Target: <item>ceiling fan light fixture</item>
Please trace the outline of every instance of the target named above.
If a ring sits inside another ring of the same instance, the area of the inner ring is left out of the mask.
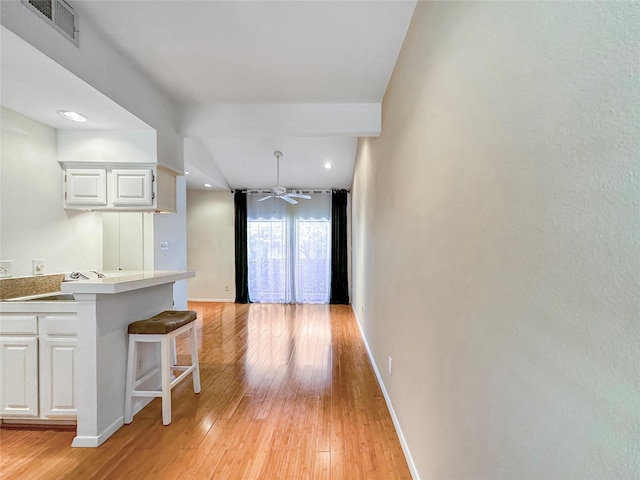
[[[323,166],[324,166],[325,169],[331,169],[333,165],[332,164],[332,163],[328,161],[326,162],[325,162]]]
[[[288,203],[293,204],[299,203],[293,198],[311,199],[311,196],[305,194],[287,193],[286,187],[281,186],[279,177],[280,165],[280,157],[283,155],[281,151],[277,150],[273,152],[277,162],[276,171],[276,185],[270,189],[270,194],[262,198],[258,199],[259,202],[264,201],[271,198],[278,198]]]
[[[69,120],[76,122],[84,122],[89,121],[87,117],[79,113],[74,111],[64,110],[57,110],[56,112],[62,117]]]

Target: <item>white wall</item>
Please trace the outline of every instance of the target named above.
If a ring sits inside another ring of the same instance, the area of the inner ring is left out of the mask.
[[[57,162],[56,145],[56,130],[3,107],[1,111],[0,206],[0,255],[3,260],[13,260],[13,276],[26,276],[32,274],[32,259],[43,259],[45,263],[45,273],[60,273],[75,270],[102,269],[102,217],[98,213],[67,211],[63,210],[62,169]]]
[[[187,195],[188,270],[196,270],[196,277],[188,280],[188,295],[190,300],[235,301],[235,261],[234,238],[234,213],[233,194],[225,191],[204,191],[188,190]],[[230,291],[224,290],[227,285]]]
[[[183,270],[187,269],[187,226],[186,180],[183,175],[176,178],[176,214],[153,214],[153,262],[155,270]],[[176,309],[187,309],[187,280],[175,282],[174,289],[174,303]],[[160,250],[160,242],[168,242],[169,250]]]
[[[157,163],[158,156],[156,141],[156,132],[152,130],[144,131],[83,130],[68,130],[57,130],[58,161],[67,162],[142,163],[153,164]]]
[[[640,3],[472,2],[419,2],[383,103],[382,136],[360,141],[352,191],[354,305],[420,479],[636,479],[640,470],[640,241],[640,57]],[[393,375],[387,374],[387,356],[393,356]]]

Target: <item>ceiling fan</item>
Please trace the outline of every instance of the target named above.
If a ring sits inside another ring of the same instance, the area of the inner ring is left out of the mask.
[[[279,177],[279,167],[280,157],[282,156],[282,152],[278,151],[275,151],[274,154],[277,160],[277,177],[276,186],[272,187],[268,196],[259,199],[258,201],[262,201],[266,200],[270,198],[279,198],[291,204],[295,204],[299,203],[293,198],[310,199],[312,198],[308,195],[304,194],[288,193],[285,187],[280,186]]]

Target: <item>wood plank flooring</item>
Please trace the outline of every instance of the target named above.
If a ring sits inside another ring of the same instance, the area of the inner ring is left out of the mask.
[[[161,399],[155,400],[97,449],[70,448],[73,432],[0,430],[0,478],[15,479],[267,479],[368,479],[411,479],[410,474],[387,408],[378,385],[350,306],[205,303],[190,303],[189,308],[197,311],[202,389],[198,396],[193,393],[191,381],[187,379],[173,390],[173,422],[168,427],[161,424]],[[179,339],[179,359],[187,361],[186,339]]]

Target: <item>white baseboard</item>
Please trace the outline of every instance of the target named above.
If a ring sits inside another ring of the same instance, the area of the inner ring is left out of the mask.
[[[72,447],[76,447],[95,448],[99,446],[103,443],[120,428],[124,425],[124,417],[122,416],[118,418],[110,425],[98,436],[76,436],[72,442]],[[154,397],[140,398],[134,403],[133,412],[134,416],[155,399]]]
[[[188,298],[188,301],[199,302],[206,302],[227,303],[234,303],[235,299],[228,298],[222,299],[202,298]]]
[[[77,436],[73,439],[71,447],[76,447],[95,448],[99,446],[103,443],[120,428],[124,425],[124,417],[119,417],[98,436]]]
[[[418,472],[410,452],[389,396],[387,392],[378,368],[364,332],[354,304],[352,304],[352,309],[370,360],[387,406],[389,410],[396,431],[411,474],[414,480],[420,480]]]

